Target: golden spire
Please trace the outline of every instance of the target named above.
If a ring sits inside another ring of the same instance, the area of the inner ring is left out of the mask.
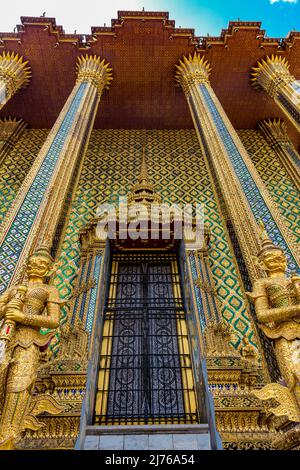
[[[128,196],[128,204],[136,204],[141,203],[139,204],[149,205],[153,203],[161,204],[162,200],[160,195],[156,193],[153,185],[149,179],[146,161],[145,153],[145,149],[143,146],[142,161],[140,172],[137,183],[133,187],[131,191]]]
[[[143,146],[142,162],[141,169],[140,173],[139,180],[140,183],[145,182],[150,184],[148,177],[148,173],[146,161],[145,156],[145,149]]]

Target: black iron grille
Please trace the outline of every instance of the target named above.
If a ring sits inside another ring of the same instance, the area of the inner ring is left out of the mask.
[[[182,301],[178,268],[175,254],[122,254],[114,254],[110,282],[109,297],[106,304],[102,344],[95,423],[103,424],[197,423],[196,407],[191,360],[189,352],[184,306]]]

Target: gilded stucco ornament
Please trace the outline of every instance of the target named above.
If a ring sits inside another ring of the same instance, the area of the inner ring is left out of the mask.
[[[26,266],[28,281],[11,287],[0,296],[0,318],[3,319],[0,335],[0,344],[2,351],[0,362],[0,408],[1,412],[0,425],[0,449],[9,450],[14,448],[22,433],[27,428],[35,430],[44,425],[37,420],[36,415],[46,411],[51,414],[58,414],[63,410],[52,396],[46,395],[32,396],[42,352],[46,350],[59,324],[60,310],[61,303],[57,289],[46,284],[46,279],[51,273],[53,263],[48,246],[40,246],[28,259]],[[39,329],[46,328],[48,332],[43,334]]]
[[[278,247],[270,240],[262,222],[260,222],[261,230],[261,248],[256,261],[266,273],[268,277],[255,280],[253,287],[253,292],[248,294],[249,298],[254,302],[256,314],[260,327],[266,336],[274,341],[274,347],[276,356],[283,379],[284,386],[278,383],[272,383],[254,393],[257,397],[263,400],[275,398],[279,405],[275,408],[268,410],[277,416],[286,415],[291,421],[300,421],[300,389],[299,384],[300,378],[300,278],[295,273],[290,277],[286,277],[285,273],[287,265],[286,257],[282,249]]]

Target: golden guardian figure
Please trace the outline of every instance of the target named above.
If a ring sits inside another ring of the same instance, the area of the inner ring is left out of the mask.
[[[59,325],[60,311],[60,303],[58,291],[54,286],[47,285],[46,280],[51,273],[53,262],[49,248],[43,245],[30,256],[27,263],[27,282],[11,287],[0,296],[0,318],[2,322],[0,337],[0,449],[14,449],[16,442],[20,439],[22,431],[28,428],[36,430],[43,425],[34,417],[43,411],[54,413],[60,412],[59,406],[51,396],[40,396],[34,397],[32,394],[42,352],[46,350]],[[41,328],[48,329],[45,334],[41,333]]]
[[[261,231],[261,248],[258,254],[257,261],[268,276],[254,281],[253,292],[248,294],[254,304],[259,326],[267,337],[273,341],[276,356],[283,380],[283,384],[275,383],[269,384],[262,389],[255,392],[256,396],[263,399],[275,398],[280,405],[270,410],[277,416],[287,415],[291,421],[300,421],[300,292],[300,278],[294,274],[290,277],[286,276],[287,261],[283,250],[270,240],[263,224],[260,221]]]

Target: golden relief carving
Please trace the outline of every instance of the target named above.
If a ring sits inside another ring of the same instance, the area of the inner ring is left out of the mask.
[[[29,257],[26,267],[28,279],[27,283],[17,285],[12,287],[3,293],[0,298],[0,316],[3,320],[0,336],[0,379],[2,395],[0,402],[1,409],[0,430],[0,449],[14,449],[16,442],[20,439],[22,431],[28,428],[36,430],[43,425],[34,417],[43,411],[56,414],[63,410],[54,398],[47,395],[42,395],[33,398],[32,393],[36,378],[42,351],[46,349],[59,324],[60,306],[59,294],[56,288],[46,284],[46,277],[50,274],[53,261],[48,247],[42,246]],[[47,333],[42,335],[41,328],[52,329]]]
[[[278,384],[269,384],[261,390],[255,392],[256,396],[262,399],[273,397],[279,402],[280,407],[269,409],[279,417],[279,413],[286,415],[292,421],[300,421],[300,390],[299,386],[300,376],[300,312],[299,277],[293,274],[289,279],[285,275],[287,264],[286,258],[282,249],[272,243],[261,221],[261,248],[256,260],[267,274],[267,278],[260,278],[254,282],[252,293],[248,293],[249,298],[254,302],[257,317],[261,328],[266,336],[274,341],[275,352],[285,386]]]
[[[300,416],[299,409],[295,405],[295,401],[293,397],[288,388],[277,383],[270,383],[261,389],[253,392],[256,397],[263,400],[275,399],[279,403],[275,406],[269,406],[268,411],[272,413],[276,416],[286,416],[292,421],[300,421]]]

